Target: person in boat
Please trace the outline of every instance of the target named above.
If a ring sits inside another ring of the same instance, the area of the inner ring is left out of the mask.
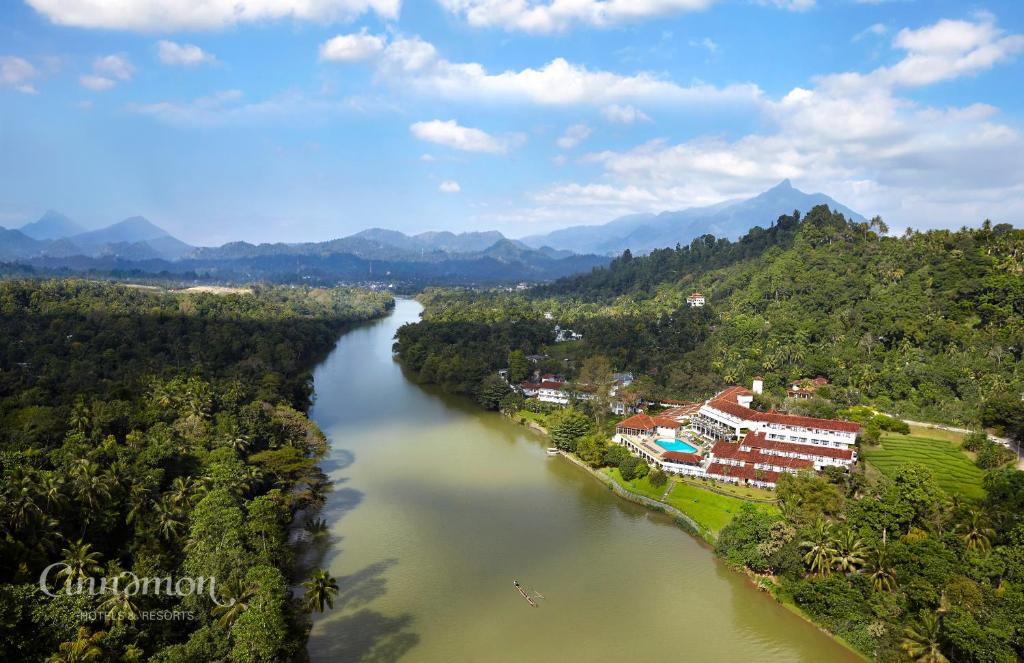
[[[517,579],[514,579],[514,585],[516,588],[520,588],[521,587],[520,584]]]

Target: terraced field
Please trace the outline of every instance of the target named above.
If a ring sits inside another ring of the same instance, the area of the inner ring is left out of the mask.
[[[861,451],[866,461],[887,476],[893,476],[902,465],[912,462],[918,463],[931,469],[941,487],[948,492],[957,493],[969,499],[981,500],[985,495],[982,485],[983,473],[959,447],[955,442],[919,436],[887,433],[883,435],[881,445],[877,447],[866,447]]]

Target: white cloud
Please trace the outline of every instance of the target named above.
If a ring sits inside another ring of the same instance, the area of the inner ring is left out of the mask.
[[[190,128],[232,125],[245,125],[260,126],[269,122],[279,125],[291,123],[302,125],[321,123],[338,113],[362,112],[366,111],[367,101],[359,98],[327,99],[320,97],[312,97],[293,91],[260,100],[247,100],[241,90],[224,90],[208,96],[201,97],[188,101],[164,101],[144,104],[134,103],[125,107],[127,111],[152,118],[167,125]]]
[[[87,74],[79,77],[79,84],[86,88],[95,91],[104,91],[112,88],[116,85],[116,81],[106,77],[97,75],[91,75]]]
[[[549,33],[563,31],[576,24],[598,27],[609,27],[628,22],[706,9],[716,0],[553,0],[549,1],[539,0],[439,0],[449,12],[462,16],[473,27],[500,27],[507,30],[518,30],[534,33]]]
[[[689,45],[693,47],[705,48],[708,52],[713,54],[717,52],[719,47],[717,43],[710,38],[706,37],[700,40],[690,40]]]
[[[28,61],[16,56],[0,56],[0,86],[9,87],[26,94],[33,94],[37,92],[32,82],[39,74],[38,70]]]
[[[79,76],[79,82],[83,87],[95,91],[104,91],[115,87],[119,81],[129,81],[134,76],[135,68],[125,56],[113,54],[96,58],[92,65],[92,73]]]
[[[131,79],[135,72],[135,68],[125,56],[121,55],[108,55],[97,58],[93,63],[93,69],[95,73],[112,77],[122,81],[126,81]]]
[[[428,153],[425,153],[420,156],[420,161],[427,162],[433,162],[436,160],[434,156]]]
[[[370,11],[385,19],[398,19],[402,0],[133,0],[129,3],[122,0],[27,0],[28,4],[56,24],[79,27],[157,32],[218,29],[242,23],[263,22],[288,18],[321,22],[351,19]]]
[[[185,66],[196,66],[202,64],[215,62],[216,58],[199,47],[193,44],[181,44],[167,40],[162,40],[157,43],[158,56],[163,64]]]
[[[380,75],[413,90],[448,98],[491,101],[522,101],[551,106],[584,105],[605,105],[631,101],[642,101],[653,104],[680,106],[701,106],[757,104],[763,92],[754,84],[736,84],[722,88],[699,82],[684,87],[654,74],[643,72],[633,75],[623,75],[607,71],[595,70],[557,58],[537,69],[509,70],[499,73],[490,73],[479,63],[454,63],[442,58],[433,45],[416,37],[402,38],[394,40],[385,50],[378,66]]]
[[[439,191],[450,194],[455,193],[461,192],[461,187],[457,181],[450,180],[442,181],[439,187]]]
[[[581,123],[568,127],[561,137],[557,139],[556,143],[559,148],[568,150],[573,148],[590,136],[592,132],[591,128],[585,124]]]
[[[858,42],[867,37],[872,36],[879,37],[885,35],[888,31],[888,27],[883,23],[874,23],[863,30],[855,34],[850,40],[854,42]]]
[[[370,35],[365,27],[358,33],[335,36],[322,44],[319,50],[319,58],[323,61],[346,62],[355,62],[370,59],[384,50],[386,39],[383,35]]]
[[[977,21],[945,20],[917,30],[903,29],[894,38],[893,45],[907,51],[907,56],[894,66],[879,72],[883,76],[888,77],[894,84],[917,86],[974,74],[989,69],[996,64],[1007,60],[1024,48],[1024,35],[1005,35],[1003,31],[997,28],[991,15],[981,14]]]
[[[808,10],[816,6],[816,0],[759,0],[759,4],[775,6],[780,9],[799,12]]]
[[[1024,210],[1024,134],[998,119],[998,109],[982,103],[946,108],[927,107],[897,94],[898,88],[972,74],[1011,57],[1016,36],[1003,34],[986,15],[967,27],[950,31],[948,20],[917,30],[903,30],[893,45],[908,52],[898,64],[863,74],[849,73],[822,76],[813,87],[796,89],[763,105],[766,130],[734,139],[701,137],[673,144],[658,139],[630,149],[589,153],[582,160],[602,167],[603,174],[594,182],[562,183],[534,193],[531,207],[515,212],[525,219],[547,223],[584,219],[592,222],[622,214],[676,209],[753,195],[788,177],[805,190],[823,190],[868,216],[879,212],[894,227],[943,225],[949,227],[979,222],[985,217],[1015,221]],[[909,75],[906,61],[924,55],[942,59],[929,76]],[[972,66],[957,64],[966,58]]]
[[[515,141],[496,137],[480,129],[462,126],[453,120],[444,121],[436,120],[417,122],[410,126],[410,131],[418,139],[463,151],[499,154],[506,153]]]
[[[606,120],[613,123],[624,124],[632,124],[639,121],[650,122],[651,120],[644,112],[630,105],[617,105],[613,104],[602,109],[602,113]]]

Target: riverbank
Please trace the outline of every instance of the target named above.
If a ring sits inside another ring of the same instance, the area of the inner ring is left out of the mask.
[[[722,528],[729,523],[743,502],[752,502],[767,510],[777,510],[773,501],[762,498],[749,499],[680,478],[670,477],[668,484],[660,487],[651,486],[646,477],[629,481],[624,480],[616,468],[594,468],[569,452],[561,451],[560,455],[588,473],[622,498],[670,516],[685,530],[709,544],[714,545]],[[549,432],[536,419],[516,413],[508,416],[521,425],[547,436]]]
[[[681,478],[670,478],[667,486],[661,489],[651,486],[637,488],[637,482],[647,482],[646,477],[627,483],[615,468],[593,468],[569,452],[560,451],[558,455],[585,472],[620,498],[671,517],[676,525],[714,550],[720,530],[732,519],[732,510],[726,505],[735,506],[743,502],[755,504],[762,508],[778,511],[775,501],[768,501],[763,498],[745,499],[697,485],[694,481]],[[816,628],[850,653],[864,661],[871,660],[847,641],[818,624],[795,603],[774,591],[778,586],[770,582],[767,588],[762,582],[767,578],[743,569],[733,569],[739,571],[751,588],[770,594],[777,604]],[[536,420],[516,414],[505,415],[520,425],[547,436],[549,432]],[[688,504],[700,514],[687,513],[683,510]],[[682,488],[683,494],[674,494]]]

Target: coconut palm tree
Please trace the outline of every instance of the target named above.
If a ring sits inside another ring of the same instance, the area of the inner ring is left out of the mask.
[[[940,619],[935,613],[922,613],[917,620],[905,629],[901,648],[912,660],[918,663],[948,663],[948,660],[941,651],[940,642]]]
[[[870,577],[874,591],[894,591],[897,585],[895,573],[888,559],[887,530],[883,529],[882,542],[873,547],[869,564],[870,572]]]
[[[106,633],[102,631],[91,633],[84,627],[80,627],[74,640],[66,642],[60,644],[58,653],[53,654],[47,659],[47,663],[86,663],[99,660],[103,657],[104,653],[100,644]]]
[[[63,508],[67,503],[67,497],[64,492],[64,482],[61,478],[49,475],[40,480],[39,487],[39,494],[45,501],[48,507],[52,510]]]
[[[137,619],[140,611],[134,601],[133,597],[126,592],[115,592],[100,604],[98,609],[104,613],[104,620],[108,623],[114,622],[119,623],[126,621],[133,621]]]
[[[816,523],[810,539],[801,542],[801,547],[807,550],[803,558],[811,573],[825,576],[829,574],[834,556],[836,552],[832,545],[832,524],[819,517]]]
[[[851,528],[845,527],[832,539],[832,544],[835,551],[832,561],[833,566],[842,573],[854,573],[865,564],[865,555],[867,551],[862,539],[858,538]]]
[[[65,579],[65,584],[69,585],[76,580],[89,578],[90,576],[101,572],[102,568],[99,563],[99,558],[103,556],[98,552],[91,550],[91,544],[85,543],[80,539],[61,551],[63,556],[61,562],[63,566],[56,577]]]
[[[250,585],[234,580],[225,584],[219,592],[220,603],[212,608],[212,615],[217,618],[217,623],[221,628],[229,629],[237,618],[248,609],[251,600],[255,594],[255,589]]]
[[[43,514],[36,500],[36,491],[31,478],[26,475],[16,480],[12,480],[10,488],[5,491],[4,498],[7,503],[6,509],[11,526],[16,530],[25,527]]]
[[[159,535],[166,540],[170,541],[176,539],[182,532],[184,525],[180,511],[173,501],[166,496],[159,502],[153,502],[153,514]]]
[[[87,459],[79,459],[72,468],[71,474],[76,495],[84,507],[87,514],[98,509],[101,501],[109,497],[109,489],[105,478],[101,473],[97,464]]]
[[[321,612],[325,610],[325,605],[333,609],[333,599],[339,590],[336,579],[330,576],[326,570],[318,569],[309,580],[302,583],[306,591],[306,607],[311,612],[315,610]]]
[[[991,548],[991,542],[996,534],[995,530],[989,527],[984,515],[980,510],[972,509],[967,516],[967,520],[958,526],[958,530],[962,532],[961,537],[968,549],[983,553],[987,553]]]

